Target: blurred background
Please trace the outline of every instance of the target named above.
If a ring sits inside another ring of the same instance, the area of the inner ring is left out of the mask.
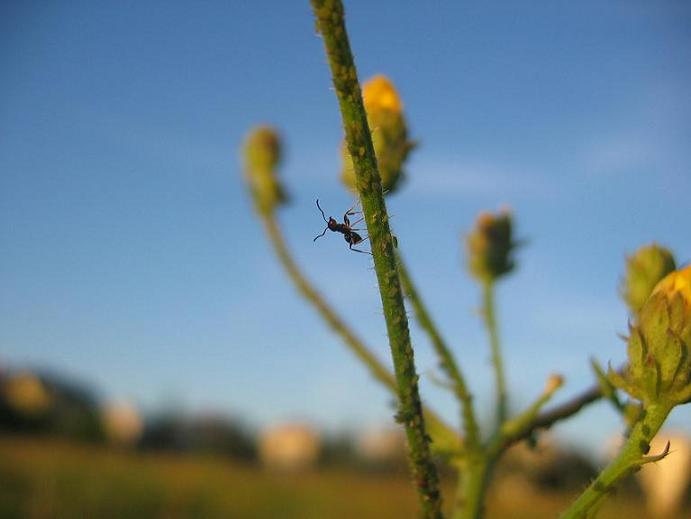
[[[281,173],[292,203],[281,214],[285,237],[307,275],[388,366],[390,360],[376,284],[368,256],[351,254],[339,236],[311,242],[324,226],[313,200],[337,217],[354,202],[339,180],[341,123],[325,57],[308,2],[43,2],[6,0],[0,8],[0,516],[414,517],[416,509],[391,399],[297,295],[267,244],[242,180],[240,149],[246,132],[260,122],[279,127],[287,150]],[[624,360],[628,314],[618,292],[626,255],[654,241],[671,249],[682,264],[691,260],[689,205],[691,181],[691,5],[682,1],[482,3],[346,2],[347,22],[361,80],[383,72],[393,80],[402,96],[411,136],[420,143],[408,162],[406,184],[387,200],[398,242],[426,302],[463,365],[484,420],[491,418],[492,381],[485,335],[477,314],[479,291],[466,273],[463,239],[480,211],[511,206],[524,247],[518,252],[518,271],[498,288],[499,316],[513,409],[519,409],[539,394],[549,373],[560,372],[567,382],[558,399],[565,399],[594,383],[588,358],[619,365]],[[505,458],[489,512],[495,517],[552,517],[589,480],[624,427],[610,406],[599,402],[541,438],[536,452],[521,446]],[[437,363],[426,337],[411,324],[423,398],[451,423],[457,424],[457,407],[450,394],[433,383]],[[634,479],[603,513],[645,517],[638,483]],[[675,409],[666,426],[670,434],[689,435],[691,408]]]

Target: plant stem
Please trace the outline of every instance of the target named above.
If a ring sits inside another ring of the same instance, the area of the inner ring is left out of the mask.
[[[360,87],[345,25],[343,5],[340,0],[311,0],[318,28],[322,34],[336,92],[340,107],[348,150],[353,160],[356,182],[368,231],[387,329],[397,383],[399,406],[398,418],[405,426],[410,459],[424,517],[441,517],[441,499],[436,468],[432,462],[417,384],[418,376],[415,369],[413,353],[394,250],[376,157],[364,107]]]
[[[506,420],[499,429],[495,430],[487,443],[479,447],[476,451],[468,452],[465,459],[465,469],[459,482],[457,508],[455,514],[456,519],[478,519],[482,517],[484,512],[483,507],[487,491],[494,467],[505,450],[507,436],[509,437],[525,429],[541,408],[552,396],[561,384],[548,386],[531,406],[511,420]]]
[[[483,283],[483,315],[489,336],[492,362],[495,374],[496,391],[497,391],[496,401],[497,427],[501,427],[507,416],[507,394],[503,363],[495,312],[494,293],[495,285],[494,281],[487,281]]]
[[[416,288],[402,259],[398,253],[398,264],[400,277],[404,292],[411,304],[417,320],[422,329],[427,333],[434,348],[440,360],[440,366],[445,371],[453,386],[454,391],[462,407],[463,423],[465,434],[465,446],[467,450],[477,449],[479,442],[478,426],[475,418],[472,397],[469,391],[464,377],[455,359],[428,312]]]
[[[465,461],[459,471],[459,478],[457,490],[457,499],[452,517],[452,519],[478,519],[482,518],[484,514],[486,492],[494,463],[484,455],[477,457],[471,457]]]
[[[538,398],[528,409],[511,420],[505,422],[502,428],[497,429],[482,448],[482,453],[479,460],[470,459],[467,463],[459,464],[460,477],[457,492],[458,496],[453,518],[458,519],[477,519],[483,516],[483,505],[494,467],[508,447],[525,438],[538,429],[549,427],[558,421],[568,418],[576,413],[586,405],[595,401],[602,397],[600,386],[593,386],[567,402],[556,407],[550,411],[536,414],[543,404],[550,398],[551,394],[545,393]]]
[[[643,416],[634,426],[629,437],[617,457],[609,464],[561,517],[561,519],[579,519],[587,517],[588,513],[602,501],[621,479],[636,470],[647,461],[644,456],[648,451],[650,442],[662,425],[671,410],[672,405],[665,403],[657,403],[646,406]]]
[[[384,386],[395,394],[397,385],[393,375],[370,350],[352,331],[336,312],[324,299],[303,274],[293,258],[285,242],[280,226],[273,215],[262,215],[261,218],[275,252],[284,268],[301,295],[307,299],[336,334],[341,337],[347,346],[368,369],[373,377]],[[443,452],[457,451],[459,442],[458,433],[443,421],[432,411],[425,408],[424,413],[436,448]]]
[[[482,313],[489,336],[492,361],[495,374],[495,381],[497,389],[497,401],[496,406],[497,420],[496,429],[486,445],[478,445],[476,450],[467,453],[460,474],[456,507],[454,513],[454,519],[480,519],[484,514],[484,505],[487,491],[494,466],[503,452],[502,447],[503,443],[502,426],[506,421],[507,414],[506,391],[506,386],[494,305],[494,281],[487,281],[482,284]]]

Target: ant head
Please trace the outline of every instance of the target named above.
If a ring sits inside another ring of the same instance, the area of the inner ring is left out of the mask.
[[[328,224],[328,228],[332,230],[335,229],[338,224],[338,223],[333,217],[329,217],[329,219],[327,223]]]

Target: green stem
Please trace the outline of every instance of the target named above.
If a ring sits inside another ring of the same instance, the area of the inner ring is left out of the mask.
[[[483,455],[477,458],[470,457],[459,472],[459,477],[456,501],[452,519],[481,519],[484,514],[484,509],[486,492],[494,463]]]
[[[376,157],[363,103],[360,87],[345,25],[343,4],[340,0],[311,0],[318,28],[322,34],[331,71],[333,83],[339,102],[348,150],[353,160],[356,182],[368,231],[387,329],[397,383],[399,406],[398,419],[405,427],[411,464],[419,495],[424,517],[441,517],[441,499],[436,468],[432,461],[417,384],[418,378],[414,363],[414,354],[411,343],[394,250]]]
[[[496,429],[486,445],[482,445],[474,452],[467,453],[467,457],[464,461],[464,469],[460,475],[454,519],[480,519],[484,513],[484,505],[487,491],[494,467],[502,453],[503,437],[501,428],[507,418],[506,386],[494,305],[494,281],[483,282],[482,303],[482,313],[489,336],[492,361],[497,389],[497,402],[496,406],[497,418]]]
[[[619,454],[600,474],[561,517],[561,519],[581,519],[586,517],[614,488],[621,479],[635,471],[647,461],[644,456],[648,453],[650,442],[663,424],[672,408],[671,404],[663,403],[658,403],[647,406],[641,419],[634,426],[630,435]]]
[[[495,283],[492,281],[487,281],[483,283],[483,315],[489,336],[491,351],[491,357],[494,370],[497,395],[496,400],[497,427],[501,427],[507,416],[507,394],[502,355],[501,353],[499,336],[495,313],[494,293]]]
[[[440,359],[440,366],[446,373],[452,384],[455,393],[462,407],[463,421],[465,436],[465,445],[467,450],[477,449],[479,442],[478,426],[475,418],[472,397],[469,391],[464,377],[449,348],[439,332],[416,289],[401,257],[397,254],[400,278],[405,294],[411,304],[417,320],[420,326],[428,335],[435,351]]]
[[[335,311],[324,299],[303,274],[293,258],[285,242],[283,233],[273,215],[261,215],[263,223],[275,252],[284,268],[301,295],[307,299],[336,334],[340,336],[348,347],[367,368],[375,379],[395,394],[397,385],[393,375],[370,350],[351,330]],[[425,407],[424,412],[435,447],[441,452],[451,452],[458,449],[458,433],[443,421],[432,411]]]
[[[559,386],[548,388],[523,412],[512,419],[506,421],[498,428],[481,448],[481,452],[474,458],[471,453],[461,466],[463,468],[457,491],[458,496],[454,515],[454,519],[480,519],[483,514],[483,505],[494,467],[505,451],[511,444],[527,436],[538,427],[548,427],[556,421],[567,418],[589,403],[600,397],[599,388],[595,387],[578,396],[569,402],[543,415],[538,414],[540,410],[549,400],[557,390]]]
[[[507,439],[519,434],[526,429],[542,407],[552,396],[557,389],[553,388],[544,392],[530,407],[513,419],[505,421],[500,428],[496,430],[479,452],[468,453],[466,466],[459,482],[458,493],[458,499],[454,519],[478,519],[483,516],[486,495],[495,465],[503,454],[507,444]]]

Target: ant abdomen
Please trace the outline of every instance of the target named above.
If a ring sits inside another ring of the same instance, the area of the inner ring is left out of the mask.
[[[344,235],[345,240],[349,243],[354,244],[354,245],[359,243],[362,242],[362,238],[358,233],[350,231],[350,236],[346,235]]]

